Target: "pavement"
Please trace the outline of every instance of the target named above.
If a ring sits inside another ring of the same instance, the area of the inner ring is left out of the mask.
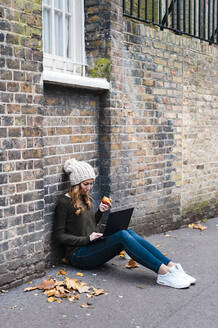
[[[68,266],[61,265],[47,270],[45,276],[34,281],[0,294],[0,328],[50,328],[59,327],[70,328],[74,327],[83,328],[123,327],[128,328],[197,328],[218,328],[218,281],[217,277],[218,267],[218,218],[213,218],[202,224],[209,228],[204,231],[187,227],[161,234],[152,235],[146,238],[150,242],[155,245],[171,259],[182,264],[183,268],[197,279],[197,283],[189,288],[181,290],[163,286],[156,285],[156,274],[140,265],[138,268],[126,269],[125,264],[129,261],[118,256],[97,270],[87,271],[81,271],[85,276],[77,277],[78,270]],[[64,276],[56,276],[61,269],[65,269],[67,278],[76,278],[97,288],[103,289],[106,293],[90,299],[86,294],[81,294],[80,300],[72,302],[64,298],[61,303],[55,302],[49,303],[46,296],[39,289],[24,293],[24,288],[40,283],[44,279],[55,278],[63,281]],[[91,304],[88,308],[82,308],[80,305],[87,302]]]

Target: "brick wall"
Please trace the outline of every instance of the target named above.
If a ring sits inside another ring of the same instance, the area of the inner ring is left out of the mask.
[[[41,37],[41,6],[38,0],[32,7],[30,1],[19,2],[15,1],[2,1],[0,7],[0,73],[1,77],[0,86],[0,110],[1,114],[0,141],[1,158],[0,195],[0,277],[1,285],[14,285],[38,275],[43,271],[44,265],[43,235],[44,231],[43,211],[44,205],[43,174],[42,104],[43,96],[41,80],[42,64]]]
[[[177,35],[169,31],[162,31],[122,16],[122,0],[85,0],[86,20],[86,49],[88,66],[87,75],[95,77],[106,77],[111,83],[111,91],[105,93],[47,84],[42,89],[41,1],[5,1],[0,4],[0,75],[0,108],[1,116],[0,139],[0,182],[0,285],[6,287],[13,286],[42,274],[45,266],[54,262],[59,255],[52,239],[53,212],[57,197],[68,188],[68,182],[62,170],[64,161],[72,157],[89,161],[99,173],[93,194],[98,201],[103,194],[112,195],[114,209],[135,205],[135,209],[132,224],[135,230],[143,234],[175,228],[194,220],[217,215],[218,184],[217,169],[217,126],[218,118],[217,85],[218,48],[197,40]]]
[[[68,177],[64,174],[63,169],[64,162],[68,159],[74,157],[78,160],[86,160],[95,168],[97,176],[99,171],[98,138],[98,126],[100,106],[99,96],[98,94],[81,90],[57,86],[47,85],[44,90],[45,103],[44,106],[44,173],[45,203],[44,219],[45,225],[45,246],[46,264],[57,261],[57,257],[58,251],[55,244],[51,246],[54,209],[57,197],[69,188]],[[99,197],[99,178],[97,178],[93,192],[93,197],[97,200]],[[53,246],[52,252],[50,247]]]
[[[196,219],[200,216],[212,216],[217,213],[218,199],[218,149],[217,145],[218,135],[218,100],[217,87],[218,65],[218,46],[210,46],[206,43],[192,42],[188,39],[184,39],[183,43],[184,51],[183,78],[183,147],[182,158],[183,170],[182,193],[182,213],[184,218],[189,217],[191,212]]]
[[[218,50],[217,46],[207,44],[198,40],[176,35],[168,30],[162,31],[158,29],[122,16],[122,1],[117,1],[112,3],[111,26],[111,83],[113,87],[110,110],[112,135],[110,157],[114,159],[111,163],[111,191],[117,207],[129,204],[135,204],[133,224],[136,230],[146,233],[174,228],[193,220],[216,215],[218,199],[217,188],[217,122],[217,93],[216,89]]]

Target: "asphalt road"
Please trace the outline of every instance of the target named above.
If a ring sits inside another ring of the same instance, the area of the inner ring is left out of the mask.
[[[167,256],[173,260],[181,263],[186,271],[198,279],[196,285],[184,290],[180,290],[162,286],[156,284],[156,274],[141,266],[133,269],[126,269],[125,265],[128,261],[124,259],[117,257],[96,271],[80,271],[85,275],[81,277],[76,276],[77,270],[68,266],[58,266],[47,271],[45,276],[32,282],[0,294],[0,328],[50,328],[59,327],[70,328],[74,327],[83,328],[117,327],[134,328],[198,328],[218,328],[218,281],[217,277],[218,267],[218,218],[208,220],[204,225],[209,228],[203,231],[187,228],[177,230],[164,234],[152,235],[146,239],[158,246],[161,251],[168,252]],[[81,299],[74,302],[63,299],[61,303],[56,302],[48,303],[47,298],[39,289],[25,293],[23,289],[52,277],[63,280],[63,276],[56,277],[57,272],[64,267],[66,271],[66,276],[70,278],[76,278],[93,286],[104,290],[105,294],[89,299],[85,294],[81,294]],[[79,306],[88,301],[92,305],[86,309]]]

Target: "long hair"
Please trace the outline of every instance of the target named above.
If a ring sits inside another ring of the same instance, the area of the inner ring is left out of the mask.
[[[92,199],[89,194],[83,195],[81,195],[81,188],[80,183],[79,185],[71,186],[70,191],[69,189],[69,194],[72,200],[73,205],[76,211],[75,212],[76,216],[77,215],[84,213],[88,206],[89,210],[92,206]]]

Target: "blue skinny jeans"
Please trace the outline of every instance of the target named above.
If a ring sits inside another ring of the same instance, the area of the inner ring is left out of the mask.
[[[157,273],[159,269],[162,264],[168,265],[170,261],[167,257],[162,254],[159,250],[148,242],[143,238],[133,231],[134,230],[128,229],[130,230],[122,230],[111,235],[102,240],[97,240],[85,246],[80,247],[75,253],[70,256],[69,260],[72,265],[81,269],[93,269],[104,264],[120,253],[124,249],[130,257],[145,267],[148,268]]]

